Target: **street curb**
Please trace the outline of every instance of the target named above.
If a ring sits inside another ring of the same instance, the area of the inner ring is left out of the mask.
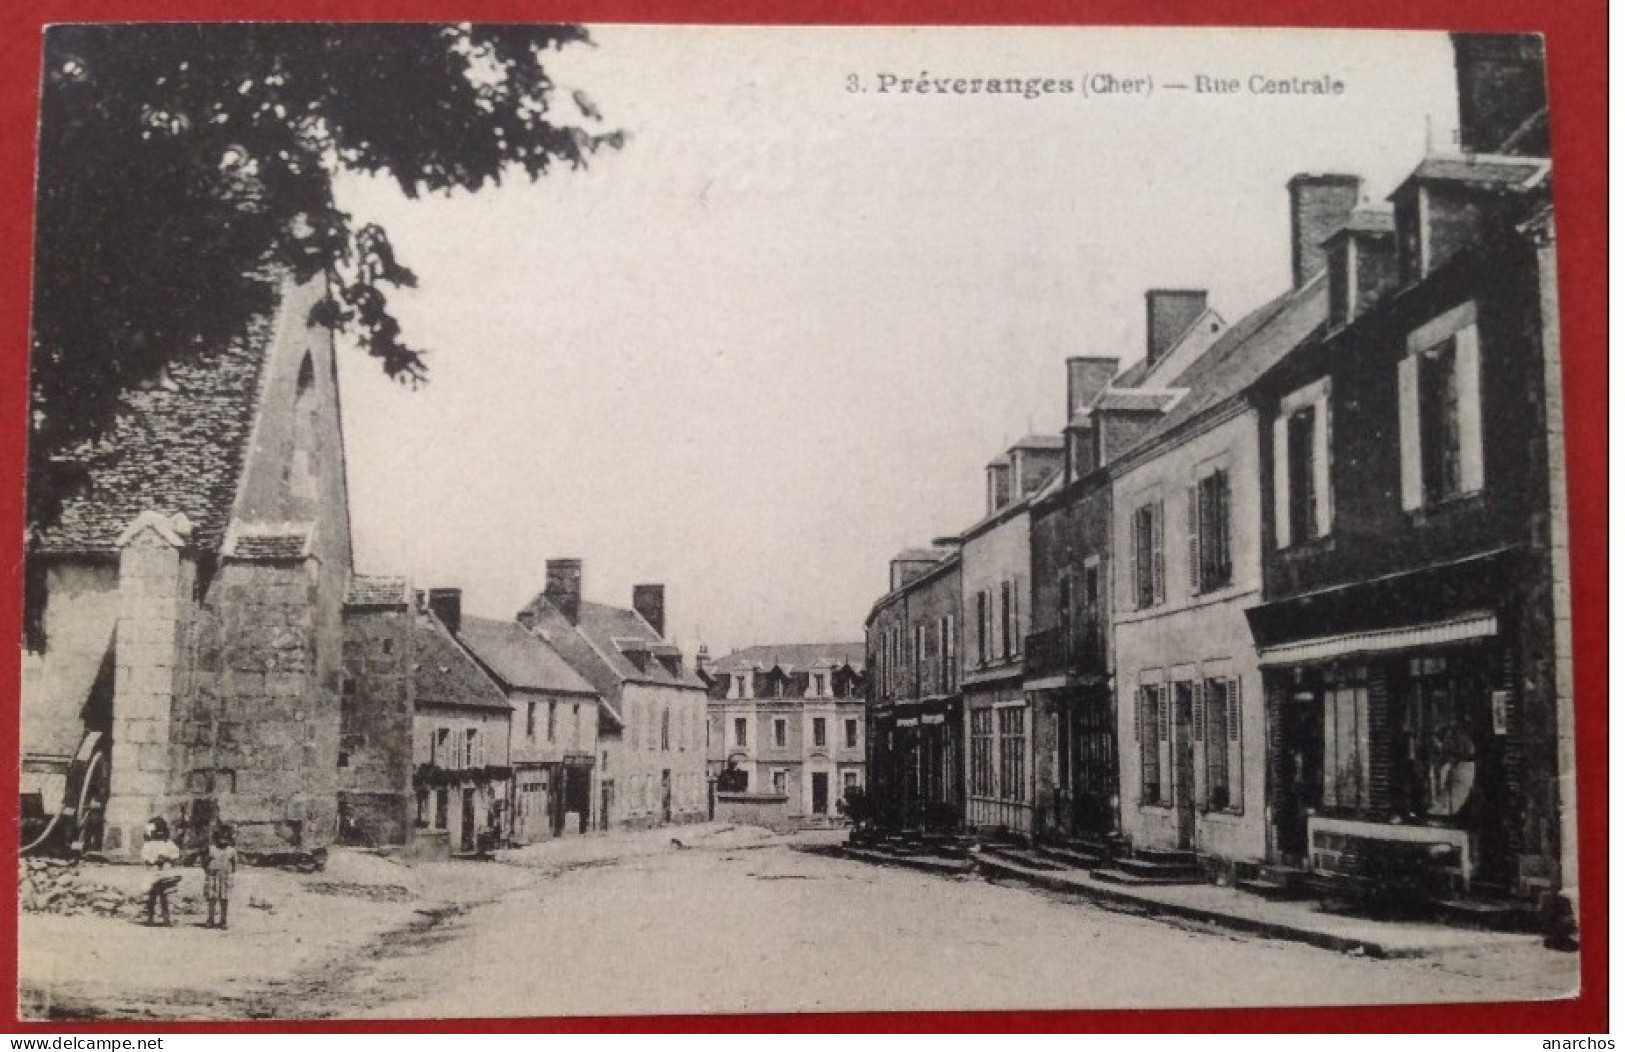
[[[930,859],[912,856],[902,856],[856,848],[846,845],[836,845],[828,853],[835,857],[842,857],[877,865],[905,868],[947,877],[972,875],[974,867],[968,862],[958,862],[946,859]],[[800,848],[819,853],[825,853],[813,848]]]

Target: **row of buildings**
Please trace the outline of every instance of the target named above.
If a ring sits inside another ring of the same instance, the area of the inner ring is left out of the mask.
[[[244,853],[264,857],[312,855],[336,841],[457,854],[573,832],[701,820],[707,815],[707,683],[665,637],[665,591],[660,585],[637,586],[627,608],[587,600],[579,560],[549,560],[544,589],[509,621],[464,616],[458,589],[416,590],[404,579],[354,573],[333,336],[310,320],[321,286],[283,283],[279,308],[227,346],[177,361],[165,374],[125,394],[123,412],[105,437],[63,456],[82,481],[53,520],[31,524],[27,550],[21,704],[23,849],[68,848],[134,858],[147,820],[160,815],[198,839],[218,820],[233,824]]]
[[[1232,323],[1219,316],[1199,289],[1147,292],[1144,356],[1124,370],[1114,355],[1067,360],[1065,432],[1019,441],[988,466],[986,515],[968,528],[893,559],[888,589],[869,613],[871,792],[887,823],[1081,839],[1119,854],[1201,864],[1206,876],[1286,884],[1299,874],[1352,890],[1399,872],[1437,897],[1534,902],[1575,887],[1575,838],[1566,494],[1543,57],[1538,38],[1455,36],[1462,152],[1426,158],[1375,206],[1356,175],[1300,175],[1289,182],[1292,286]]]

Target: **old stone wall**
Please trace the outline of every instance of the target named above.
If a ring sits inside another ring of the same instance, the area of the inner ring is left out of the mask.
[[[343,620],[343,675],[340,694],[340,732],[337,779],[340,798],[340,836],[344,841],[372,845],[405,843],[411,827],[413,747],[412,644],[413,615],[405,606],[346,610]]]

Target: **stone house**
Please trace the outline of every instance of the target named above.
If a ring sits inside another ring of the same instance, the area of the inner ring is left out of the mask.
[[[998,828],[1028,834],[1046,826],[1054,796],[1053,742],[1036,737],[1041,725],[1053,731],[1053,718],[1037,720],[1023,686],[1025,671],[1023,649],[1030,618],[1031,549],[1030,502],[1060,470],[1065,456],[1061,437],[1034,435],[1020,441],[987,467],[987,516],[960,535],[962,648],[960,683],[966,716],[966,822],[972,827]]]
[[[1245,610],[1256,602],[1261,588],[1258,414],[1244,396],[1249,384],[1322,326],[1326,317],[1324,239],[1346,221],[1358,198],[1359,181],[1351,176],[1297,176],[1289,183],[1294,287],[1227,329],[1178,373],[1161,383],[1155,421],[1139,432],[1133,448],[1109,461],[1113,549],[1117,554],[1111,594],[1122,832],[1136,851],[1195,853],[1211,868],[1228,869],[1266,856],[1265,737],[1263,691]],[[1153,361],[1148,375],[1163,374]]]
[[[1362,858],[1432,849],[1429,891],[1440,897],[1539,904],[1545,896],[1573,889],[1572,686],[1567,619],[1568,572],[1559,357],[1553,299],[1549,173],[1542,140],[1528,131],[1545,116],[1543,96],[1530,96],[1522,113],[1508,113],[1506,96],[1469,90],[1483,78],[1540,83],[1538,40],[1456,37],[1463,139],[1487,153],[1425,159],[1389,197],[1394,211],[1360,213],[1328,239],[1331,317],[1325,337],[1308,343],[1271,370],[1255,387],[1263,507],[1264,593],[1249,613],[1268,692],[1270,852],[1275,863],[1333,883],[1353,883]]]
[[[505,691],[512,707],[510,755],[513,772],[509,840],[518,846],[565,834],[586,832],[593,827],[601,698],[546,642],[518,623],[461,615],[457,639]]]
[[[108,793],[78,825],[79,846],[121,859],[135,856],[145,821],[160,814],[196,839],[218,819],[234,824],[246,856],[318,853],[332,841],[336,827],[342,599],[350,577],[351,542],[332,334],[308,320],[323,287],[284,283],[277,308],[227,345],[179,357],[162,375],[124,395],[122,414],[104,438],[64,455],[82,472],[83,486],[67,497],[56,520],[31,524],[27,548],[21,717],[24,812],[61,814],[66,777],[95,767]]]
[[[598,737],[598,828],[645,828],[664,824],[703,821],[709,815],[705,740],[707,687],[692,668],[685,666],[680,649],[665,640],[665,594],[663,585],[636,585],[631,610],[585,600],[582,591],[582,565],[579,559],[548,559],[546,588],[518,613],[516,620],[551,646],[602,699]]]
[[[831,819],[847,791],[866,788],[866,737],[864,723],[865,659],[863,643],[826,644],[778,644],[749,647],[723,656],[706,669],[711,683],[708,707],[708,776],[715,781],[730,771],[739,781],[735,789],[786,796],[788,819]]]
[[[964,818],[964,710],[959,685],[963,640],[961,559],[956,545],[903,551],[891,563],[890,589],[872,608],[865,626],[871,674],[868,712],[872,801],[891,825],[957,827]],[[909,659],[903,660],[905,641]]]

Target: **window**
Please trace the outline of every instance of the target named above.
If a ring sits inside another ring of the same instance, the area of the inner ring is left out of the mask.
[[[1188,562],[1192,594],[1209,592],[1228,585],[1231,579],[1230,540],[1230,496],[1228,472],[1219,469],[1204,477],[1189,491],[1188,512]]]
[[[1480,359],[1475,305],[1471,302],[1446,313],[1411,334],[1407,354],[1399,363],[1399,393],[1402,503],[1406,510],[1481,490],[1484,482],[1482,426],[1480,396]]]
[[[1324,749],[1322,805],[1328,808],[1361,811],[1370,807],[1370,730],[1367,686],[1346,674],[1340,682],[1329,684],[1323,693],[1324,709],[1323,737]]]
[[[1211,810],[1240,811],[1242,802],[1239,781],[1233,781],[1240,776],[1240,739],[1239,681],[1232,678],[1208,678],[1203,682],[1201,694],[1194,707],[1194,736],[1203,743],[1205,755],[1206,805]]]
[[[430,821],[430,792],[424,788],[416,791],[416,802],[415,827],[420,828],[428,828]]]
[[[572,745],[580,746],[582,738],[582,728],[581,707],[579,703],[574,703],[572,706]]]
[[[1084,566],[1081,591],[1082,635],[1080,641],[1085,655],[1097,661],[1103,654],[1103,635],[1101,629],[1100,590],[1100,567],[1097,559],[1092,559]]]
[[[528,740],[534,740],[536,735],[536,717],[537,705],[535,701],[527,702],[526,715],[526,736]]]
[[[450,728],[437,728],[431,747],[430,764],[435,766],[452,767],[455,758],[451,755],[450,740]]]
[[[734,697],[741,699],[748,697],[748,683],[749,675],[744,673],[734,675],[733,679],[734,683]]]
[[[434,819],[433,828],[437,830],[444,830],[448,828],[449,805],[449,790],[443,787],[436,790],[434,805]]]
[[[1457,816],[1467,802],[1476,779],[1477,747],[1473,717],[1475,708],[1469,682],[1464,681],[1448,657],[1412,659],[1409,666],[1409,682],[1402,686],[1399,737],[1399,799],[1403,811],[1421,818],[1449,819]],[[1488,709],[1479,691],[1477,711]]]
[[[772,771],[772,791],[776,794],[785,794],[787,790],[787,772],[783,769],[776,769]]]
[[[747,745],[748,731],[748,720],[743,717],[734,718],[734,730],[735,746],[739,748],[745,748]]]
[[[547,724],[547,741],[552,744],[556,739],[556,733],[557,701],[548,701]]]
[[[670,751],[671,714],[669,708],[663,708],[661,713],[660,736],[660,750],[665,751]]]
[[[1133,512],[1131,519],[1130,557],[1131,564],[1129,577],[1133,588],[1133,605],[1135,609],[1143,609],[1162,604],[1164,597],[1163,501],[1157,500],[1142,505]]]
[[[469,768],[479,766],[476,762],[478,749],[478,730],[474,728],[466,728],[465,733],[462,767]]]
[[[842,772],[842,780],[843,792],[849,792],[859,787],[857,771],[847,770]]]
[[[914,625],[913,634],[913,652],[911,656],[914,680],[913,689],[916,694],[921,694],[925,693],[924,682],[924,673],[926,653],[926,630],[924,622],[918,622]]]
[[[858,748],[859,744],[858,720],[854,719],[847,719],[844,721],[845,735],[845,744],[847,748],[852,749]]]
[[[773,721],[773,743],[776,748],[785,748],[787,745],[787,731],[788,721],[783,718],[775,718]]]
[[[822,697],[826,696],[826,677],[824,673],[814,673],[812,677],[813,689],[813,695],[816,697]]]
[[[999,751],[999,795],[1003,800],[1022,801],[1026,799],[1025,767],[1026,727],[1027,709],[1023,706],[1014,705],[998,709]]]
[[[971,752],[970,791],[973,796],[990,797],[994,793],[993,774],[993,726],[994,712],[990,709],[976,709],[971,711]]]
[[[1161,766],[1162,742],[1167,741],[1167,686],[1149,684],[1139,687],[1135,709],[1135,731],[1140,750],[1141,784],[1140,800],[1142,804],[1158,804],[1162,802],[1162,776]]]
[[[1273,426],[1273,457],[1276,545],[1283,548],[1326,535],[1331,530],[1330,442],[1330,378],[1323,378],[1283,398]]]

